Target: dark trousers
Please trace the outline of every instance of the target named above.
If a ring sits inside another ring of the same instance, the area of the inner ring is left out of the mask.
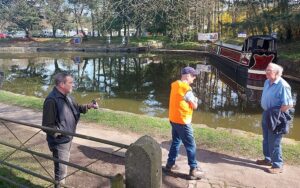
[[[282,151],[281,144],[282,139],[283,135],[281,134],[275,134],[268,128],[267,123],[267,114],[265,110],[263,113],[262,119],[262,123],[263,143],[263,153],[265,157],[265,160],[272,162],[272,167],[277,168],[281,168],[283,165]]]
[[[49,148],[53,155],[53,157],[64,161],[69,162],[70,155],[70,151],[72,142],[71,141],[66,143],[60,144],[49,145]],[[55,188],[59,188],[61,186],[59,184],[65,184],[65,178],[67,175],[67,165],[60,163],[54,161],[54,168],[55,180],[60,183],[58,184],[59,185],[55,185]]]
[[[181,143],[183,143],[185,147],[188,159],[188,164],[190,167],[190,169],[193,169],[197,167],[196,154],[196,145],[193,133],[193,129],[191,124],[182,125],[176,123],[170,122],[172,127],[172,144],[171,144],[168,156],[167,166],[172,166],[174,165],[179,152],[180,147]]]

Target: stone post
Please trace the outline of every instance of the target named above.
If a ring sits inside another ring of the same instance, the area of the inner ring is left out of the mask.
[[[161,161],[162,155],[160,145],[151,137],[146,135],[138,139],[135,143],[131,144],[127,151],[125,155],[125,176],[126,188],[160,188],[162,183],[162,166]]]

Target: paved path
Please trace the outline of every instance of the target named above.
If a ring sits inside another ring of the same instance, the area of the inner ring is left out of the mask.
[[[300,187],[300,170],[299,166],[294,166],[284,165],[284,173],[276,175],[267,174],[264,167],[255,165],[254,161],[235,156],[230,156],[211,151],[199,149],[197,158],[199,160],[201,167],[206,174],[203,179],[195,181],[189,181],[185,179],[186,175],[189,171],[184,149],[182,146],[177,162],[181,169],[178,173],[173,174],[163,175],[163,187],[177,187],[200,188],[229,187],[249,187],[290,188]],[[135,142],[141,135],[130,133],[125,133],[94,124],[81,121],[78,126],[77,133],[83,134],[125,144],[129,144]],[[19,121],[23,121],[41,125],[41,112],[0,103],[0,117],[11,118]],[[118,150],[118,148],[107,145],[92,142],[80,139],[74,139],[74,143],[78,145],[87,145],[102,151],[110,153]],[[155,138],[161,145],[163,157],[162,158],[162,165],[166,163],[170,140],[164,140],[160,138]],[[124,150],[117,151],[117,155],[124,156]]]

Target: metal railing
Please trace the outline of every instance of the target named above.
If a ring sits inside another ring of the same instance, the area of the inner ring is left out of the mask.
[[[69,162],[61,160],[57,158],[53,158],[52,156],[29,149],[25,147],[26,142],[27,143],[37,135],[39,135],[43,131],[50,131],[59,133],[83,139],[114,146],[118,147],[119,149],[113,152],[116,152],[122,149],[128,149],[129,145],[89,136],[81,134],[72,133],[55,129],[34,124],[25,122],[22,122],[10,119],[4,118],[0,118],[0,123],[4,125],[7,129],[14,137],[20,143],[19,147],[10,143],[6,142],[0,140],[0,145],[2,145],[13,149],[13,151],[9,153],[2,159],[0,159],[0,164],[6,166],[10,168],[15,169],[45,181],[51,183],[48,187],[54,184],[59,184],[53,177],[47,169],[37,158],[41,158],[61,163],[76,169],[75,171],[67,175],[65,178],[69,177],[76,173],[76,172],[81,171],[85,172],[101,177],[106,178],[110,180],[111,187],[123,187],[123,176],[119,174],[113,175],[113,176],[100,173],[96,171],[89,168],[88,167],[97,161],[97,160],[87,164],[83,166]],[[11,163],[7,162],[7,159],[11,156],[18,151],[26,152],[31,155],[36,161],[44,170],[48,175],[48,176],[43,175],[30,170]],[[40,130],[34,134],[29,138],[22,142],[14,132],[9,128],[11,127],[7,124],[10,123],[33,128]],[[0,176],[0,179],[7,182],[20,187],[27,187],[24,185],[20,185],[20,183],[7,178],[3,176]],[[70,187],[65,184],[61,187]]]

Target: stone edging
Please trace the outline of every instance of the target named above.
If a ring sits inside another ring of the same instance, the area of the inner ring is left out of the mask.
[[[61,51],[72,51],[91,52],[128,52],[126,53],[135,52],[145,52],[149,50],[149,48],[147,47],[97,47],[93,48],[87,47],[89,48],[81,47],[35,47],[0,47],[0,53],[25,53],[32,52],[30,53],[38,52],[42,52]]]

